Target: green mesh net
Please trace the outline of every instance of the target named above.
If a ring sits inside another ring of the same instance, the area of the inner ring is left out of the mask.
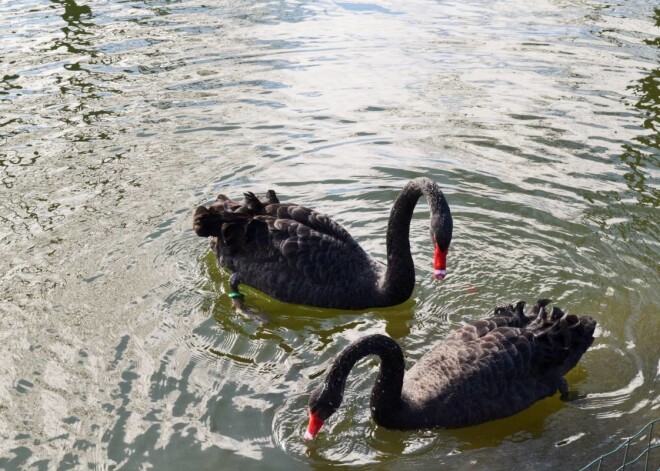
[[[624,440],[625,441],[613,450],[597,458],[584,467],[579,471],[656,471],[660,470],[660,450],[656,450],[660,445],[660,419],[656,419],[646,425],[638,432],[634,435]]]

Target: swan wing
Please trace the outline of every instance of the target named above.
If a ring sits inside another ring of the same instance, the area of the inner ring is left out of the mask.
[[[461,396],[498,396],[498,390],[506,390],[506,384],[531,375],[533,370],[535,350],[533,334],[522,329],[507,327],[498,327],[478,339],[465,341],[454,338],[447,339],[421,358],[406,375],[406,383],[413,385],[424,384],[424,389],[438,397],[452,396],[459,391]],[[431,397],[426,395],[425,401],[430,401]]]
[[[353,239],[347,231],[339,224],[326,215],[296,204],[274,204],[266,207],[266,213],[277,220],[286,221],[294,221],[307,227],[321,234],[327,235],[339,240],[349,243],[355,243]]]
[[[317,230],[318,224],[308,225],[291,219],[263,217],[264,221],[268,224],[271,247],[278,254],[281,261],[292,271],[315,283],[334,283],[345,278],[354,279],[356,275],[368,261],[368,255],[356,244],[352,244],[352,239],[348,242],[328,233]],[[315,219],[315,224],[320,220]]]
[[[533,334],[519,328],[499,327],[477,340],[465,343],[459,340],[445,341],[422,358],[405,376],[403,392],[406,400],[424,421],[423,426],[463,427],[510,415],[555,392],[560,385],[560,378],[544,378],[535,367],[537,351]]]
[[[595,321],[589,317],[580,317],[557,313],[542,320],[541,316],[530,322],[528,327],[500,326],[475,339],[465,341],[460,338],[449,338],[425,355],[406,375],[404,381],[404,393],[411,405],[430,417],[431,422],[448,426],[464,426],[511,415],[552,394],[565,387],[563,375],[576,365],[593,340]]]
[[[527,327],[534,323],[537,319],[547,317],[547,310],[544,308],[552,301],[548,299],[539,299],[530,312],[534,315],[529,316],[525,314],[524,309],[526,303],[523,301],[518,301],[515,305],[511,304],[496,307],[492,317],[477,320],[466,324],[451,334],[447,339],[454,339],[466,342],[476,340],[501,327],[516,327],[520,328]]]
[[[272,271],[285,270],[288,274],[278,273],[277,278],[284,277],[282,284],[288,280],[305,279],[313,283],[327,283],[332,281],[335,285],[346,276],[345,285],[374,270],[369,257],[343,228],[326,216],[301,206],[289,204],[272,204],[264,206],[253,194],[247,192],[245,204],[235,210],[229,210],[222,204],[213,205],[209,208],[199,207],[195,214],[194,227],[198,235],[209,235],[217,237],[215,243],[225,265],[233,270],[240,271],[248,284],[253,277],[249,273],[263,270]],[[263,274],[263,278],[272,278],[273,274]]]

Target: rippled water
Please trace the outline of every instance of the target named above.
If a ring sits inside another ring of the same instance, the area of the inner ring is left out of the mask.
[[[659,414],[659,155],[660,11],[647,1],[511,1],[265,2],[12,0],[0,2],[0,465],[7,469],[326,469],[338,464],[380,463],[388,469],[576,469],[609,450]],[[410,365],[460,323],[484,315],[498,302],[549,296],[574,313],[593,315],[599,322],[596,342],[567,380],[579,399],[567,403],[550,397],[515,417],[461,430],[405,432],[377,428],[369,417],[368,396],[376,361],[362,362],[351,375],[344,404],[311,446],[302,441],[308,396],[330,361],[348,342],[368,333],[385,332],[400,341]],[[206,243],[190,230],[192,210],[221,191],[231,195],[274,188],[280,196],[331,214],[375,257],[384,259],[384,232],[391,202],[406,180],[423,174],[439,182],[449,198],[456,224],[446,281],[432,282],[426,205],[419,207],[411,229],[419,283],[412,300],[397,307],[360,313],[327,311],[282,304],[248,289],[248,300],[271,318],[266,324],[233,313],[227,298],[228,275],[218,269]]]

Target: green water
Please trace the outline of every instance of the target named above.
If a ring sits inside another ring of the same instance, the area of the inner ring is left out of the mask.
[[[660,10],[650,1],[509,1],[271,2],[0,0],[0,469],[329,469],[344,465],[382,469],[444,469],[449,470],[576,469],[609,450],[659,415],[660,344],[659,195]],[[303,442],[308,396],[333,357],[351,341],[369,333],[386,333],[399,341],[410,365],[462,322],[484,316],[499,302],[549,296],[574,313],[591,315],[600,321],[593,346],[567,378],[577,399],[567,403],[551,397],[514,417],[463,430],[402,432],[378,428],[369,417],[368,399],[377,361],[359,363],[349,380],[344,403],[313,444]],[[434,283],[425,203],[417,209],[410,234],[419,280],[412,300],[397,307],[354,313],[285,305],[246,288],[249,302],[270,316],[266,325],[232,312],[227,296],[228,274],[218,269],[205,241],[191,232],[192,210],[223,192],[238,198],[245,191],[276,190],[281,197],[333,215],[375,258],[384,259],[384,234],[390,205],[405,181],[422,174],[440,183],[452,207],[455,229],[446,280]]]

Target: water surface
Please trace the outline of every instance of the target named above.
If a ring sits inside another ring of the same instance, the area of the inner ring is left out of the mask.
[[[505,1],[265,2],[19,0],[0,3],[0,467],[8,469],[327,469],[342,465],[459,470],[574,469],[605,453],[659,414],[659,376],[658,163],[660,11],[650,2]],[[377,427],[369,417],[368,396],[377,362],[361,362],[350,377],[343,406],[311,446],[302,441],[308,396],[333,358],[349,342],[369,333],[385,333],[400,341],[410,365],[462,322],[488,314],[497,303],[548,296],[573,313],[593,315],[599,322],[595,344],[567,378],[577,399],[567,403],[554,396],[511,418],[461,430],[400,432]],[[272,318],[266,325],[233,313],[227,298],[228,274],[218,269],[206,243],[190,230],[193,209],[221,192],[234,196],[273,189],[281,196],[332,215],[376,258],[384,259],[384,235],[390,205],[406,180],[419,176],[431,177],[443,187],[454,213],[455,229],[446,281],[433,282],[426,205],[420,203],[410,232],[419,281],[412,299],[401,306],[355,313],[285,305],[247,288],[248,301]]]

